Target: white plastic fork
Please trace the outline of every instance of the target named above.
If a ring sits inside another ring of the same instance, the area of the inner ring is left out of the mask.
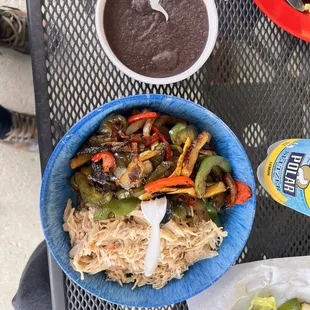
[[[160,224],[165,215],[167,207],[167,197],[163,197],[152,200],[148,201],[142,201],[141,205],[142,211],[146,220],[151,226],[151,233],[147,250],[144,263],[144,270],[145,276],[150,277],[153,273],[157,266],[160,256]]]
[[[166,22],[169,20],[169,16],[167,12],[162,6],[159,2],[161,1],[159,0],[150,0],[150,4],[152,9],[156,11],[160,12],[165,16]]]

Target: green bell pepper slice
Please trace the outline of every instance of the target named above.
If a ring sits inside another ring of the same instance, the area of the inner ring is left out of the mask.
[[[219,228],[221,225],[221,223],[216,209],[213,207],[211,202],[210,199],[204,199],[205,207],[209,216],[209,217]]]
[[[132,197],[138,197],[145,193],[144,188],[143,186],[141,187],[140,187],[128,190],[122,189],[118,191],[117,191],[115,195],[117,199],[121,200],[126,199]]]
[[[101,143],[106,140],[111,140],[114,135],[115,138],[115,129],[118,128],[121,130],[126,131],[127,127],[127,120],[124,116],[120,115],[111,114],[102,121],[101,123],[98,131],[101,137],[100,138],[93,138],[91,139],[91,143],[98,144],[96,143]]]
[[[206,191],[207,184],[207,178],[214,166],[219,166],[224,172],[229,173],[231,172],[231,167],[229,163],[224,157],[218,156],[209,156],[205,158],[204,158],[200,165],[198,172],[195,179],[195,187],[197,195],[198,198],[202,198],[204,195]]]
[[[179,138],[178,136],[180,131],[186,129],[187,126],[186,125],[182,123],[178,123],[174,127],[173,126],[169,132],[170,137],[173,144],[180,145],[181,143],[178,138]]]
[[[112,212],[117,216],[125,216],[129,214],[133,211],[134,211],[137,206],[139,202],[139,199],[132,197],[131,198],[121,199],[122,200],[114,199],[114,198],[108,203],[101,208],[96,210],[95,212],[94,219],[97,220],[102,220],[107,219],[110,213]]]
[[[103,208],[99,208],[101,209],[96,209],[94,215],[94,220],[97,221],[106,220],[109,216],[111,212],[111,210],[109,209]]]
[[[158,179],[166,177],[166,175],[170,173],[171,174],[169,169],[173,167],[174,166],[173,162],[165,161],[164,161],[160,163],[150,175],[145,182],[148,183],[158,180]]]
[[[82,200],[86,203],[92,204],[93,205],[97,207],[100,207],[106,204],[111,200],[113,195],[112,192],[104,193],[99,192],[95,187],[91,185],[89,180],[86,175],[83,174],[79,172],[77,172],[71,179],[71,183],[74,189],[76,190],[78,189],[80,193]]]
[[[186,126],[186,125],[182,123],[178,123],[169,131],[170,137],[174,145],[180,145],[186,141],[186,140],[188,136],[191,140],[192,143],[196,138],[197,138],[198,134],[196,127],[192,125]]]

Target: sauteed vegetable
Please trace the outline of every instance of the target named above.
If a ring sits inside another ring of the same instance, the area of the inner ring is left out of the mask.
[[[206,220],[210,219],[220,226],[218,214],[222,210],[232,208],[236,203],[242,204],[252,196],[250,187],[240,181],[234,180],[230,163],[224,157],[218,156],[212,146],[210,133],[203,131],[199,133],[196,127],[181,119],[146,109],[142,111],[135,110],[128,116],[113,114],[104,119],[98,129],[82,146],[70,163],[71,168],[76,170],[71,179],[71,183],[74,190],[80,193],[83,202],[96,207],[94,220],[102,220],[115,216],[125,216],[131,213],[138,205],[140,200],[148,200],[166,194],[169,198],[169,205],[164,222],[170,221],[173,217],[183,219],[191,216],[193,210],[200,214]]]

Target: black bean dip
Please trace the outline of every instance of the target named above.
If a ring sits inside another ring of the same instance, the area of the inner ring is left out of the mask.
[[[147,76],[160,78],[173,76],[185,71],[193,65],[201,55],[206,45],[208,34],[208,21],[207,10],[203,0],[163,0],[160,2],[169,15],[169,19],[167,22],[163,14],[152,10],[148,0],[107,0],[104,13],[104,27],[108,42],[116,57],[126,66],[130,69],[140,74]]]

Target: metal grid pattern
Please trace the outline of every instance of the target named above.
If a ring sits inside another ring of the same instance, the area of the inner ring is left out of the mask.
[[[251,0],[217,0],[220,23],[218,42],[211,57],[202,69],[188,80],[173,85],[163,86],[150,86],[130,79],[115,68],[104,54],[96,37],[94,18],[95,0],[61,0],[57,1],[41,0],[41,12],[44,36],[45,53],[43,66],[46,71],[46,89],[40,90],[35,86],[40,98],[40,91],[47,91],[48,107],[36,105],[39,113],[46,108],[50,119],[46,124],[39,124],[42,134],[51,134],[53,147],[67,129],[87,113],[98,106],[119,97],[141,93],[163,93],[187,98],[204,106],[222,118],[238,136],[245,148],[255,172],[259,163],[265,158],[268,145],[280,139],[297,137],[310,139],[310,106],[309,99],[310,71],[310,48],[309,44],[291,36],[280,29],[263,15]],[[257,211],[254,226],[247,245],[238,262],[245,262],[267,258],[293,256],[309,254],[310,248],[310,231],[309,218],[283,207],[272,201],[262,187],[257,185]],[[123,309],[99,300],[88,294],[66,278],[65,284],[68,309]],[[41,153],[49,149],[48,142],[41,138]],[[186,303],[163,309],[186,309]]]
[[[97,299],[97,298],[86,292],[75,284],[68,278],[66,278],[65,283],[67,288],[66,292],[67,302],[68,309],[72,309],[95,310],[148,310],[145,308],[129,308],[114,304],[111,304],[105,301]],[[182,302],[177,304],[165,307],[156,308],[152,308],[152,310],[188,310],[186,302]]]

